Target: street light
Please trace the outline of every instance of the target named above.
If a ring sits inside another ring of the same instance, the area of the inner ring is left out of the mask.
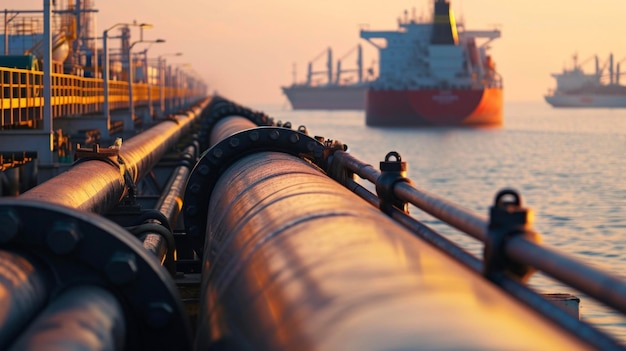
[[[129,47],[128,51],[129,63],[128,81],[129,91],[130,116],[130,120],[134,122],[135,116],[135,109],[133,93],[134,71],[132,56],[132,49],[136,44],[145,43],[151,44],[160,43],[164,43],[165,41],[164,39],[148,40],[142,40],[142,39],[132,43]],[[124,125],[124,130],[132,130],[133,126],[128,126]],[[146,51],[147,54],[147,48]]]
[[[160,96],[160,112],[162,118],[165,114],[165,60],[161,58],[168,56],[180,56],[184,55],[180,52],[175,53],[171,53],[165,54],[158,56],[159,76],[160,92],[159,90]]]
[[[191,63],[184,63],[176,65],[175,73],[174,76],[176,80],[176,86],[179,96],[175,96],[175,105],[177,109],[181,108],[185,103],[186,98],[185,94],[188,93],[182,88],[185,88],[186,76],[183,70],[191,67]],[[182,93],[184,95],[179,95]]]
[[[104,97],[103,112],[107,122],[107,126],[106,137],[108,137],[108,132],[110,128],[110,123],[109,84],[109,64],[110,66],[109,59],[108,48],[107,44],[108,40],[108,32],[119,26],[134,26],[139,27],[143,30],[145,28],[150,28],[153,26],[151,24],[143,23],[139,24],[133,23],[118,23],[114,25],[103,31],[103,50],[104,54],[103,63],[103,77]]]

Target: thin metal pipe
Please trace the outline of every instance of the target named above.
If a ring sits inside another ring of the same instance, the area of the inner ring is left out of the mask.
[[[197,149],[197,145],[189,145],[181,154],[181,159],[189,160],[192,164],[179,166],[174,170],[165,187],[165,192],[159,199],[155,207],[168,219],[173,227],[176,222],[182,208],[182,196],[185,190],[186,182],[189,176],[190,171],[189,167],[195,163],[198,151]]]
[[[162,235],[155,233],[148,233],[141,238],[143,247],[154,255],[159,261],[163,265],[168,252],[167,248],[168,244],[166,240]]]
[[[437,196],[417,188],[410,184],[403,182],[398,182],[394,188],[394,194],[399,198],[411,203],[420,209],[475,238],[484,243],[487,239],[487,234],[488,220],[470,212],[470,211]]]
[[[437,196],[430,194],[423,190],[418,189],[411,184],[400,182],[394,188],[394,193],[398,198],[409,202],[425,212],[441,220],[483,242],[486,242],[486,236],[487,220],[478,216],[463,208]],[[333,156],[347,168],[352,171],[360,177],[369,181],[375,184],[381,173],[370,165],[358,160],[348,153],[339,151]]]
[[[57,298],[37,317],[11,346],[10,350],[52,350],[52,349],[73,351],[104,350],[123,350],[126,333],[126,323],[122,307],[113,294],[101,288],[93,286],[72,287]]]
[[[104,213],[116,206],[126,194],[128,185],[124,174],[115,164],[96,160],[88,160],[77,164],[67,171],[22,194],[20,198],[58,204],[77,209],[97,213]],[[183,134],[188,132],[193,122],[200,114],[197,108],[185,115],[175,115],[173,120],[165,120],[146,131],[125,141],[121,147],[119,154],[124,163],[124,168],[134,183],[148,173],[171,147],[175,145]],[[209,103],[206,99],[198,105],[205,106]]]
[[[528,241],[521,237],[515,237],[508,241],[505,248],[507,256],[516,261],[534,267],[548,275],[583,292],[597,300],[626,314],[626,283],[604,272],[594,269],[543,246]],[[394,188],[394,193],[398,198],[409,202],[425,212],[462,231],[483,242],[487,241],[488,220],[441,198],[416,188],[411,184],[399,181]],[[353,171],[362,178],[375,182],[380,174],[369,165],[362,162],[344,152],[336,152],[335,157],[347,168]]]
[[[575,288],[580,291],[626,314],[626,282],[618,279],[557,252],[547,247],[534,244],[520,237],[514,237],[509,240],[505,247],[506,255],[518,262],[532,266],[552,277]]]
[[[482,262],[477,258],[454,243],[427,226],[406,214],[400,211],[393,211],[389,216],[407,228],[418,237],[431,244],[461,263],[478,273],[482,273]],[[346,186],[351,190],[374,206],[378,208],[379,201],[378,197],[374,194],[370,192],[355,181],[348,179]]]
[[[350,154],[342,151],[338,151],[333,154],[334,158],[348,169],[352,171],[360,177],[369,181],[375,184],[377,180],[381,173],[371,165],[363,162],[357,159]]]
[[[566,330],[587,343],[599,349],[606,350],[620,350],[621,347],[618,342],[588,323],[572,318],[569,314],[547,300],[539,294],[525,285],[503,275],[491,278],[497,285],[519,300],[553,321]],[[401,211],[397,210],[392,212],[390,216],[421,238],[479,274],[483,272],[483,263],[476,257],[467,252],[433,230]],[[353,180],[348,180],[346,186],[356,194],[374,206],[378,206],[378,197]]]
[[[155,208],[166,217],[173,230],[178,220],[178,217],[182,209],[182,199],[184,195],[187,180],[189,177],[191,164],[183,164],[175,169],[165,186],[166,192],[160,196]],[[163,265],[168,255],[173,259],[173,248],[171,243],[162,235],[158,233],[148,233],[141,238],[144,248],[153,253]],[[190,145],[181,153],[181,158],[194,161],[197,154],[197,145]],[[167,267],[172,269],[175,267]]]

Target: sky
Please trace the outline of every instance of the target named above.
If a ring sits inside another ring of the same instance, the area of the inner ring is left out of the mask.
[[[364,46],[364,63],[366,67],[377,61],[377,51],[359,36],[359,29],[365,26],[372,30],[396,30],[398,17],[406,10],[422,14],[431,0],[317,0],[313,1],[291,0],[225,0],[221,1],[191,0],[164,1],[158,0],[91,0],[97,10],[97,33],[117,23],[126,22],[152,23],[154,27],[144,31],[144,40],[165,39],[166,43],[150,46],[148,53],[153,59],[159,55],[182,52],[181,57],[167,57],[168,63],[189,66],[209,87],[211,93],[215,91],[241,104],[287,104],[280,87],[293,83],[294,67],[298,81],[304,81],[307,63],[331,46],[335,58],[339,58],[360,43]],[[491,54],[503,79],[505,101],[540,101],[555,82],[550,74],[571,66],[573,54],[577,54],[581,63],[597,54],[603,64],[613,52],[616,63],[626,57],[623,37],[626,32],[626,0],[450,0],[456,17],[464,20],[467,29],[475,30],[500,28],[503,36],[491,43]],[[2,0],[0,7],[12,10],[43,9],[43,0]],[[325,57],[314,62],[314,68],[324,69]],[[344,68],[357,59],[354,55],[346,57]],[[590,72],[593,68],[593,59],[582,67]],[[56,0],[57,6],[67,4],[68,0]],[[133,31],[134,40],[138,40],[139,32]]]

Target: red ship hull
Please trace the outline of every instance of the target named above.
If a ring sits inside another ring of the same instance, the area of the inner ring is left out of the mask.
[[[437,89],[411,90],[400,91],[396,90],[368,90],[366,100],[366,124],[372,126],[446,126],[469,125],[502,125],[502,88],[487,88],[473,90],[456,89],[444,90]]]

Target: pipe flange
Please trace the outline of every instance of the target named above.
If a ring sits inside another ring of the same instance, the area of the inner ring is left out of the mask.
[[[199,255],[203,253],[206,228],[206,217],[211,193],[221,174],[232,164],[239,159],[252,153],[270,151],[281,152],[305,159],[325,170],[327,161],[333,151],[318,141],[299,131],[277,127],[260,127],[242,131],[222,140],[204,153],[192,171],[186,187],[183,204],[183,215],[187,234],[191,237],[194,248]]]
[[[144,249],[140,242],[117,224],[95,214],[82,212],[59,205],[35,201],[15,199],[0,199],[0,222],[11,224],[0,228],[0,248],[19,250],[45,263],[54,274],[56,284],[51,294],[55,294],[69,286],[85,284],[105,287],[117,296],[125,310],[128,329],[125,349],[171,349],[192,350],[192,343],[189,322],[176,286],[167,271],[154,256]]]
[[[262,112],[256,111],[246,107],[244,107],[226,99],[217,96],[202,113],[202,130],[206,136],[217,122],[226,117],[237,116],[246,118],[258,126],[275,126],[276,124],[273,119]],[[208,138],[203,138],[203,140],[208,141]]]

